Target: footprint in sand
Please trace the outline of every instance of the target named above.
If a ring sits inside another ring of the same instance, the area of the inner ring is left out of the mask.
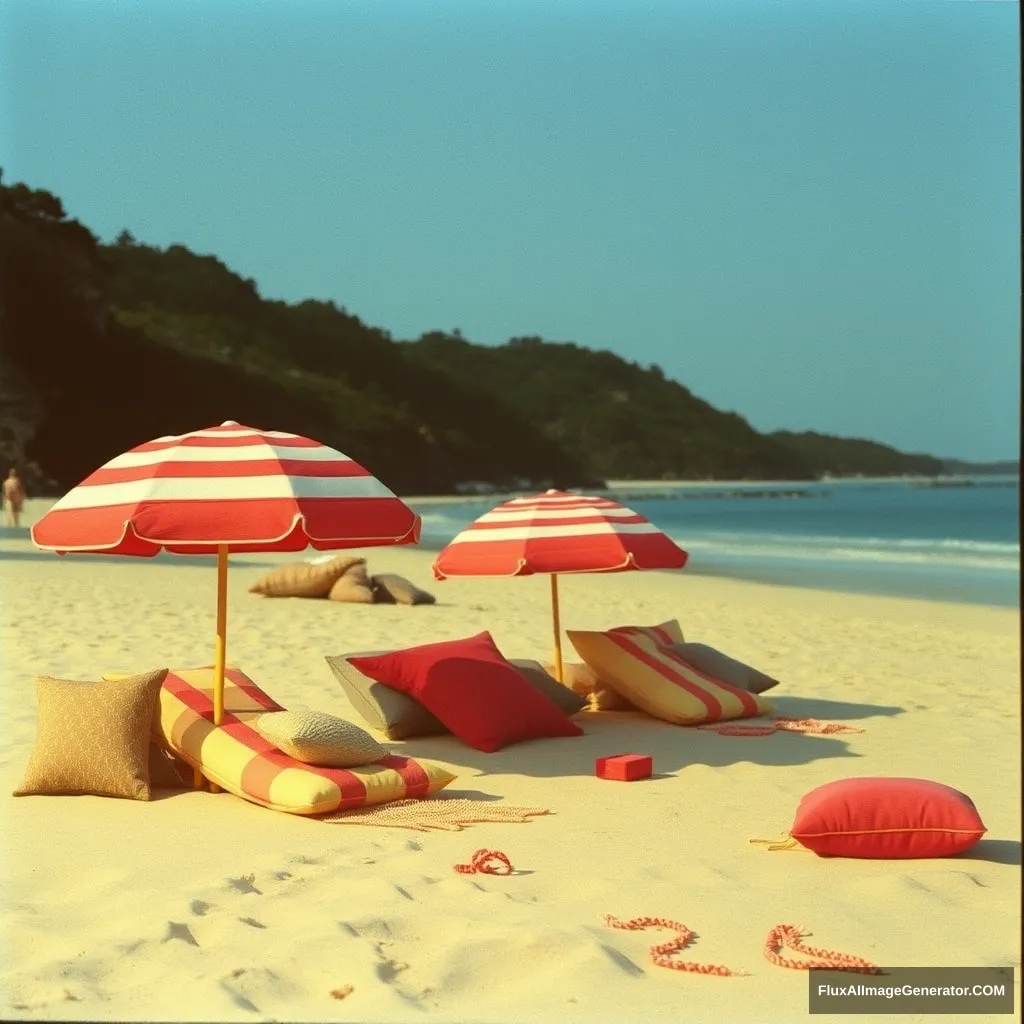
[[[188,925],[183,923],[168,921],[167,932],[162,942],[167,942],[176,939],[181,940],[190,945],[198,947],[199,944]]]
[[[409,964],[388,956],[384,949],[385,943],[380,943],[374,948],[380,962],[374,968],[381,981],[390,984],[402,972],[409,969]]]
[[[255,1013],[259,1013],[259,1007],[235,988],[230,981],[225,980],[221,980],[219,984],[221,988],[227,992],[236,1006],[240,1009]]]
[[[229,994],[235,1004],[241,1009],[257,1013],[263,1012],[261,1006],[269,1003],[284,1006],[295,993],[294,986],[273,970],[265,967],[238,967],[219,980],[220,987]]]
[[[627,956],[619,951],[602,943],[598,947],[619,969],[628,974],[635,977],[643,976],[645,972],[642,968]]]
[[[952,871],[949,875],[955,876],[959,879],[963,879],[964,883],[969,883],[981,888],[989,888],[988,884],[981,880],[974,874],[962,871]]]
[[[505,892],[502,894],[511,901],[529,905],[537,902],[537,896],[522,896],[511,893]]]
[[[206,915],[213,908],[213,904],[207,902],[199,899],[193,899],[190,904],[190,910],[193,915],[201,917]]]
[[[381,943],[374,947],[379,960],[374,970],[381,982],[390,986],[405,1002],[423,1009],[425,1000],[430,1007],[436,1008],[438,1004],[433,1000],[428,999],[433,993],[433,989],[428,986],[418,987],[405,973],[411,970],[411,965],[388,954],[384,948],[389,943]]]
[[[237,919],[244,924],[257,929],[266,929],[267,926],[252,917],[241,917]]]
[[[228,879],[228,887],[237,892],[245,894],[251,893],[253,894],[262,895],[262,890],[255,887],[254,883],[255,879],[255,875],[251,874],[234,879]]]

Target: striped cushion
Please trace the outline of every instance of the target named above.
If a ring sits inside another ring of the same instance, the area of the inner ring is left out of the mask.
[[[171,671],[167,676],[160,694],[159,735],[163,742],[187,763],[200,769],[206,778],[228,792],[271,809],[310,816],[409,798],[421,798],[445,788],[456,776],[434,763],[390,754],[373,763],[348,769],[307,765],[278,750],[248,723],[261,713],[285,710],[235,667],[225,670],[225,711],[221,726],[213,726],[213,668]]]
[[[633,704],[657,718],[678,725],[694,725],[762,715],[771,711],[771,704],[762,698],[736,688],[694,668],[668,648],[676,639],[663,627],[623,627],[604,632],[568,631],[569,638],[579,654],[600,678]]]
[[[592,667],[586,664],[563,663],[563,683],[576,693],[588,699],[589,710],[593,712],[608,711],[637,711],[636,707],[613,687],[599,677]],[[654,627],[644,627],[661,643],[668,645],[683,642],[683,633],[677,620],[670,620]],[[554,671],[553,667],[548,670]]]

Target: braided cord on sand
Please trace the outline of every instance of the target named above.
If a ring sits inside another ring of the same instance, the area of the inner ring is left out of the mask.
[[[880,974],[881,970],[878,966],[860,957],[805,945],[802,940],[808,933],[804,933],[796,926],[782,924],[772,928],[765,942],[764,955],[768,961],[781,967],[800,970],[825,969],[870,975]],[[786,948],[812,958],[808,960],[796,960],[783,955],[782,950]]]
[[[836,722],[827,722],[810,718],[777,717],[773,719],[771,725],[753,725],[709,723],[695,727],[701,730],[712,731],[724,736],[764,736],[779,732],[789,732],[819,735],[834,735],[862,733],[864,730]]]
[[[738,976],[737,972],[720,965],[712,965],[674,959],[671,955],[688,947],[696,937],[694,932],[682,924],[662,918],[640,917],[624,921],[612,915],[605,915],[605,922],[609,927],[629,931],[639,931],[655,927],[663,928],[676,932],[676,937],[670,941],[652,946],[649,951],[650,960],[657,966],[680,971],[707,975],[728,976]]]
[[[463,874],[479,873],[497,875],[510,875],[513,869],[509,859],[503,852],[495,850],[489,850],[481,848],[473,853],[470,864],[454,864],[454,871]]]

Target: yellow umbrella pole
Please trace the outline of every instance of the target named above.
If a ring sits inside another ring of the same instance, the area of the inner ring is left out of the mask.
[[[557,574],[551,574],[551,591],[553,622],[554,650],[554,660],[555,676],[559,683],[563,682],[563,669],[558,586]]]
[[[217,560],[217,629],[214,674],[214,726],[221,726],[224,712],[224,682],[226,658],[227,590],[228,556],[228,545],[218,545]],[[211,792],[218,792],[220,788],[211,782],[210,787]]]
[[[222,721],[224,710],[224,678],[226,659],[227,582],[228,558],[228,545],[219,545],[217,555],[217,629],[214,672],[214,725],[219,726]],[[194,768],[194,788],[203,788],[203,777],[199,769]],[[218,792],[218,787],[211,782],[210,786],[211,792]]]

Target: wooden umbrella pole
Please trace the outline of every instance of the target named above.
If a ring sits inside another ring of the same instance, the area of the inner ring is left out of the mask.
[[[228,556],[228,546],[222,544],[218,546],[217,559],[217,629],[214,672],[214,726],[220,726],[224,715],[224,685],[226,658],[227,590]],[[220,788],[211,782],[210,788],[212,792],[218,792]]]
[[[227,582],[228,562],[228,545],[218,545],[217,578],[217,628],[214,683],[214,725],[221,726],[224,710],[224,679],[226,659]]]
[[[555,677],[561,684],[564,680],[563,673],[559,600],[557,574],[552,573],[550,578],[551,582],[551,591],[553,622],[554,648],[554,659]]]

